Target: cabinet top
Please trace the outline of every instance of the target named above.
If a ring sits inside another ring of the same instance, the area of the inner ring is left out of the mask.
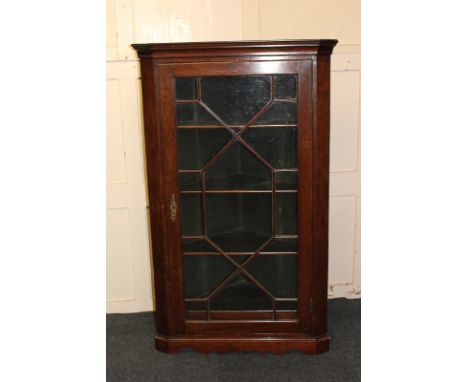
[[[254,53],[259,52],[293,50],[307,51],[314,54],[331,54],[333,48],[339,41],[335,39],[316,39],[314,40],[266,40],[244,41],[222,41],[200,42],[151,43],[139,44],[132,44],[132,46],[138,53],[139,57],[178,56],[187,54],[194,55],[212,55],[222,51],[227,51],[231,54]]]

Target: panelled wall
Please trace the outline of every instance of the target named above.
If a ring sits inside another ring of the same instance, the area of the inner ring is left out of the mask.
[[[360,297],[360,182],[359,107],[360,91],[359,0],[291,0],[287,2],[275,0],[107,0],[107,309],[108,313],[146,311],[154,309],[148,222],[141,109],[141,92],[139,78],[139,63],[130,43],[186,41],[298,38],[336,38],[341,40],[332,57],[330,219],[330,246],[329,297]]]

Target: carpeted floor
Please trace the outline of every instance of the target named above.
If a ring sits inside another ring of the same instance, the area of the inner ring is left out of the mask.
[[[330,351],[319,355],[309,356],[295,351],[280,355],[250,353],[200,354],[191,350],[184,350],[175,355],[170,355],[156,351],[153,345],[154,326],[153,313],[119,314],[107,315],[107,382],[148,382],[152,381],[171,382],[265,382],[313,382],[349,382],[360,381],[360,300],[333,299],[329,301],[329,334],[332,339]]]

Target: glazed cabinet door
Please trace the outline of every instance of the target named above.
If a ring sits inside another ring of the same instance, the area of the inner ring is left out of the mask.
[[[159,66],[159,80],[160,124],[165,178],[169,236],[176,238],[171,255],[178,279],[172,284],[174,317],[182,333],[209,333],[233,329],[246,332],[298,332],[311,331],[312,261],[312,91],[312,65],[310,60],[287,60],[283,61],[165,64]]]

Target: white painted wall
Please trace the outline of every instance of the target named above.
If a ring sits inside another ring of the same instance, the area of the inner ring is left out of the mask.
[[[330,224],[330,297],[358,297],[360,292],[360,170],[359,117],[360,81],[359,0],[291,0],[287,2],[276,0],[108,0],[107,5],[107,307],[108,313],[146,311],[154,309],[149,243],[146,187],[145,183],[139,64],[130,43],[289,38],[336,38],[341,40],[332,57]]]

